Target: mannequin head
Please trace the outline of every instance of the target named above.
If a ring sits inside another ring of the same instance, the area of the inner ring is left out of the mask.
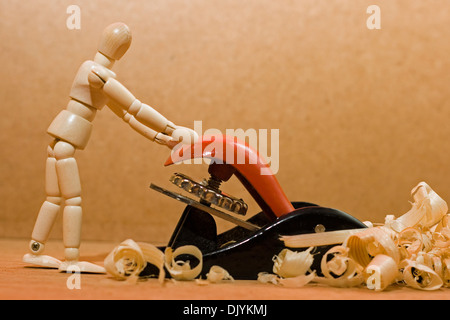
[[[130,46],[132,38],[131,32],[127,25],[123,23],[119,22],[118,23],[114,23],[105,28],[100,39],[98,46],[98,51],[102,54],[110,59],[115,60],[119,60],[126,52]]]

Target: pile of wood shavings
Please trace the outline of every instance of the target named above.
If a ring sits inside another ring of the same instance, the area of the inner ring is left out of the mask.
[[[321,265],[322,277],[308,275],[304,272],[306,259],[300,263],[283,252],[274,259],[274,274],[261,273],[258,280],[291,287],[302,286],[310,282],[322,283],[327,285],[340,287],[365,286],[376,291],[382,291],[393,283],[404,284],[415,289],[428,290],[436,290],[442,287],[450,287],[450,217],[446,202],[424,182],[420,182],[411,192],[414,199],[411,210],[396,219],[393,215],[387,215],[384,224],[357,232],[352,231],[344,241],[327,252],[322,259]],[[306,247],[301,244],[308,235],[299,235],[282,239],[287,247],[294,248]],[[285,264],[284,269],[299,270],[297,274],[291,272],[289,277],[279,272],[281,264]],[[327,231],[320,235],[326,241]]]
[[[321,263],[322,276],[318,276],[310,268],[313,262],[314,246],[302,251],[295,251],[290,249],[308,247],[312,241],[309,235],[300,235],[281,238],[289,249],[284,249],[273,258],[273,274],[263,273],[258,274],[258,281],[289,287],[301,287],[311,283],[319,283],[337,287],[348,287],[363,286],[380,292],[392,284],[399,283],[421,290],[436,290],[442,287],[450,287],[450,218],[446,202],[433,191],[425,182],[421,182],[411,192],[414,199],[411,210],[398,218],[391,215],[386,216],[384,224],[359,230],[352,229],[337,235],[348,234],[342,243],[336,243],[336,232],[325,232],[318,234],[322,242],[326,242],[328,236],[336,245],[323,256]],[[123,242],[111,252],[105,260],[105,267],[108,273],[117,279],[135,282],[148,262],[157,266],[160,271],[159,280],[163,284],[165,274],[164,265],[174,280],[195,280],[198,285],[234,280],[226,270],[218,266],[211,268],[206,280],[194,279],[200,274],[202,266],[202,255],[199,249],[194,246],[179,247],[174,251],[168,247],[164,253],[153,245],[144,243],[136,243],[130,239]],[[175,261],[176,256],[189,253],[201,262],[195,268],[191,268],[188,263]]]

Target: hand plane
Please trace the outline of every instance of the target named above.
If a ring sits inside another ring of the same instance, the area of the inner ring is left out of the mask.
[[[256,280],[259,272],[273,272],[273,257],[286,247],[280,238],[284,236],[350,229],[366,228],[364,224],[352,216],[339,210],[320,206],[312,203],[299,201],[289,201],[275,176],[270,173],[270,168],[265,160],[250,146],[234,137],[224,136],[202,136],[195,144],[182,146],[173,152],[164,165],[168,166],[199,158],[210,160],[208,168],[209,178],[199,182],[182,173],[175,173],[169,180],[178,188],[178,192],[170,191],[151,183],[150,188],[172,198],[187,204],[167,245],[173,249],[186,245],[198,246],[203,255],[203,270],[201,275],[205,276],[212,265],[218,265],[226,269],[235,279]],[[228,194],[222,191],[221,185],[235,175],[262,210],[248,219],[243,219],[249,209],[243,199]],[[320,264],[322,256],[334,245],[318,245],[314,252],[314,262],[310,268],[320,274]],[[237,226],[218,234],[214,217],[223,218]]]

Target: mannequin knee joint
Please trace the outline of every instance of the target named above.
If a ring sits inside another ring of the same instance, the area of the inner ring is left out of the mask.
[[[76,150],[76,149],[72,144],[62,141],[58,141],[60,142],[57,142],[53,150],[54,150],[54,154],[56,159],[59,160],[68,158],[73,157]]]

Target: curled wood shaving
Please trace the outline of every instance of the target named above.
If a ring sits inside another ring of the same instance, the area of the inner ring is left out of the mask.
[[[416,261],[409,260],[405,260],[404,263],[405,264],[403,271],[403,279],[407,285],[411,286],[412,288],[426,290],[434,290],[439,289],[443,285],[443,281],[441,277],[437,274],[435,270],[423,264],[421,264]]]
[[[310,253],[313,248],[312,247],[304,251],[298,252],[292,251],[288,249],[284,249],[277,255],[273,257],[274,264],[273,268],[273,272],[284,278],[289,278],[296,277],[300,275],[304,275],[308,271],[314,260],[312,254]]]
[[[450,214],[446,214],[436,226],[435,230],[436,232],[440,232],[441,230],[450,228]]]
[[[178,248],[174,251],[170,247],[166,248],[165,253],[165,264],[166,268],[172,277],[176,280],[193,280],[201,273],[203,265],[203,259],[202,252],[195,246],[190,245],[186,245]],[[175,259],[180,255],[190,255],[196,258],[199,262],[195,268],[191,268],[189,261],[181,261]]]
[[[414,199],[414,203],[412,203],[412,208],[406,213],[400,217],[389,222],[389,227],[398,232],[400,232],[406,228],[415,226],[430,227],[436,224],[447,214],[448,208],[447,204],[436,192],[432,190],[430,186],[424,182],[420,182],[416,187],[412,189],[411,193]]]
[[[365,268],[370,262],[372,258],[378,254],[385,254],[392,257],[397,264],[399,262],[400,256],[398,249],[393,240],[392,235],[389,230],[382,227],[374,227],[365,229],[347,238],[343,245],[349,248],[348,254],[352,258],[360,265]]]
[[[434,232],[432,235],[432,242],[433,240],[436,247],[445,249],[450,247],[450,228],[447,227],[442,229],[438,232]]]
[[[297,288],[302,287],[314,280],[316,275],[314,271],[308,274],[299,275],[295,277],[287,278],[283,278],[275,274],[271,274],[266,272],[262,272],[258,274],[257,282],[265,283],[269,283],[277,285],[281,285],[286,287]]]
[[[228,273],[228,271],[221,267],[216,265],[213,265],[210,269],[208,273],[206,275],[206,279],[197,279],[195,280],[198,285],[207,285],[213,283],[233,282],[234,282],[234,278]]]
[[[443,285],[447,287],[450,287],[450,258],[445,258],[447,259],[443,259]]]
[[[273,274],[265,272],[259,272],[258,275],[257,280],[262,283],[269,283],[277,285],[279,284],[280,277],[279,277],[275,274]]]
[[[289,278],[281,278],[279,279],[279,283],[284,286],[287,287],[295,288],[302,287],[314,280],[316,275],[314,270],[313,272],[309,273],[310,274],[299,275],[295,277]]]
[[[207,276],[207,280],[212,283],[218,283],[224,281],[234,281],[234,278],[223,268],[219,266],[215,265],[213,265],[210,269],[206,276]]]
[[[353,259],[349,258],[348,253],[349,249],[343,246],[335,246],[327,251],[325,255],[322,257],[321,264],[321,270],[324,277],[317,277],[313,280],[315,282],[335,287],[352,287],[361,284],[364,280],[358,268],[358,266]]]
[[[136,281],[139,275],[149,262],[159,268],[159,280],[161,283],[164,279],[165,274],[164,267],[164,254],[156,247],[150,244],[140,242],[138,243],[128,238],[115,248],[104,260],[104,265],[107,272],[117,279],[122,280]]]
[[[327,251],[327,253],[322,257],[321,264],[321,269],[323,274],[325,278],[334,279],[338,278],[347,279],[352,278],[358,272],[357,265],[353,259],[349,258],[348,253],[349,249],[343,246],[336,246]],[[328,259],[329,255],[334,256],[330,259]]]
[[[274,256],[272,260],[274,261],[273,272],[276,274],[271,274],[263,272],[258,274],[258,281],[264,283],[269,283],[281,285],[287,287],[301,287],[312,281],[315,277],[315,272],[311,272],[307,274],[314,260],[311,251],[314,248],[312,247],[304,251],[297,252],[287,249],[283,249],[279,254]]]

